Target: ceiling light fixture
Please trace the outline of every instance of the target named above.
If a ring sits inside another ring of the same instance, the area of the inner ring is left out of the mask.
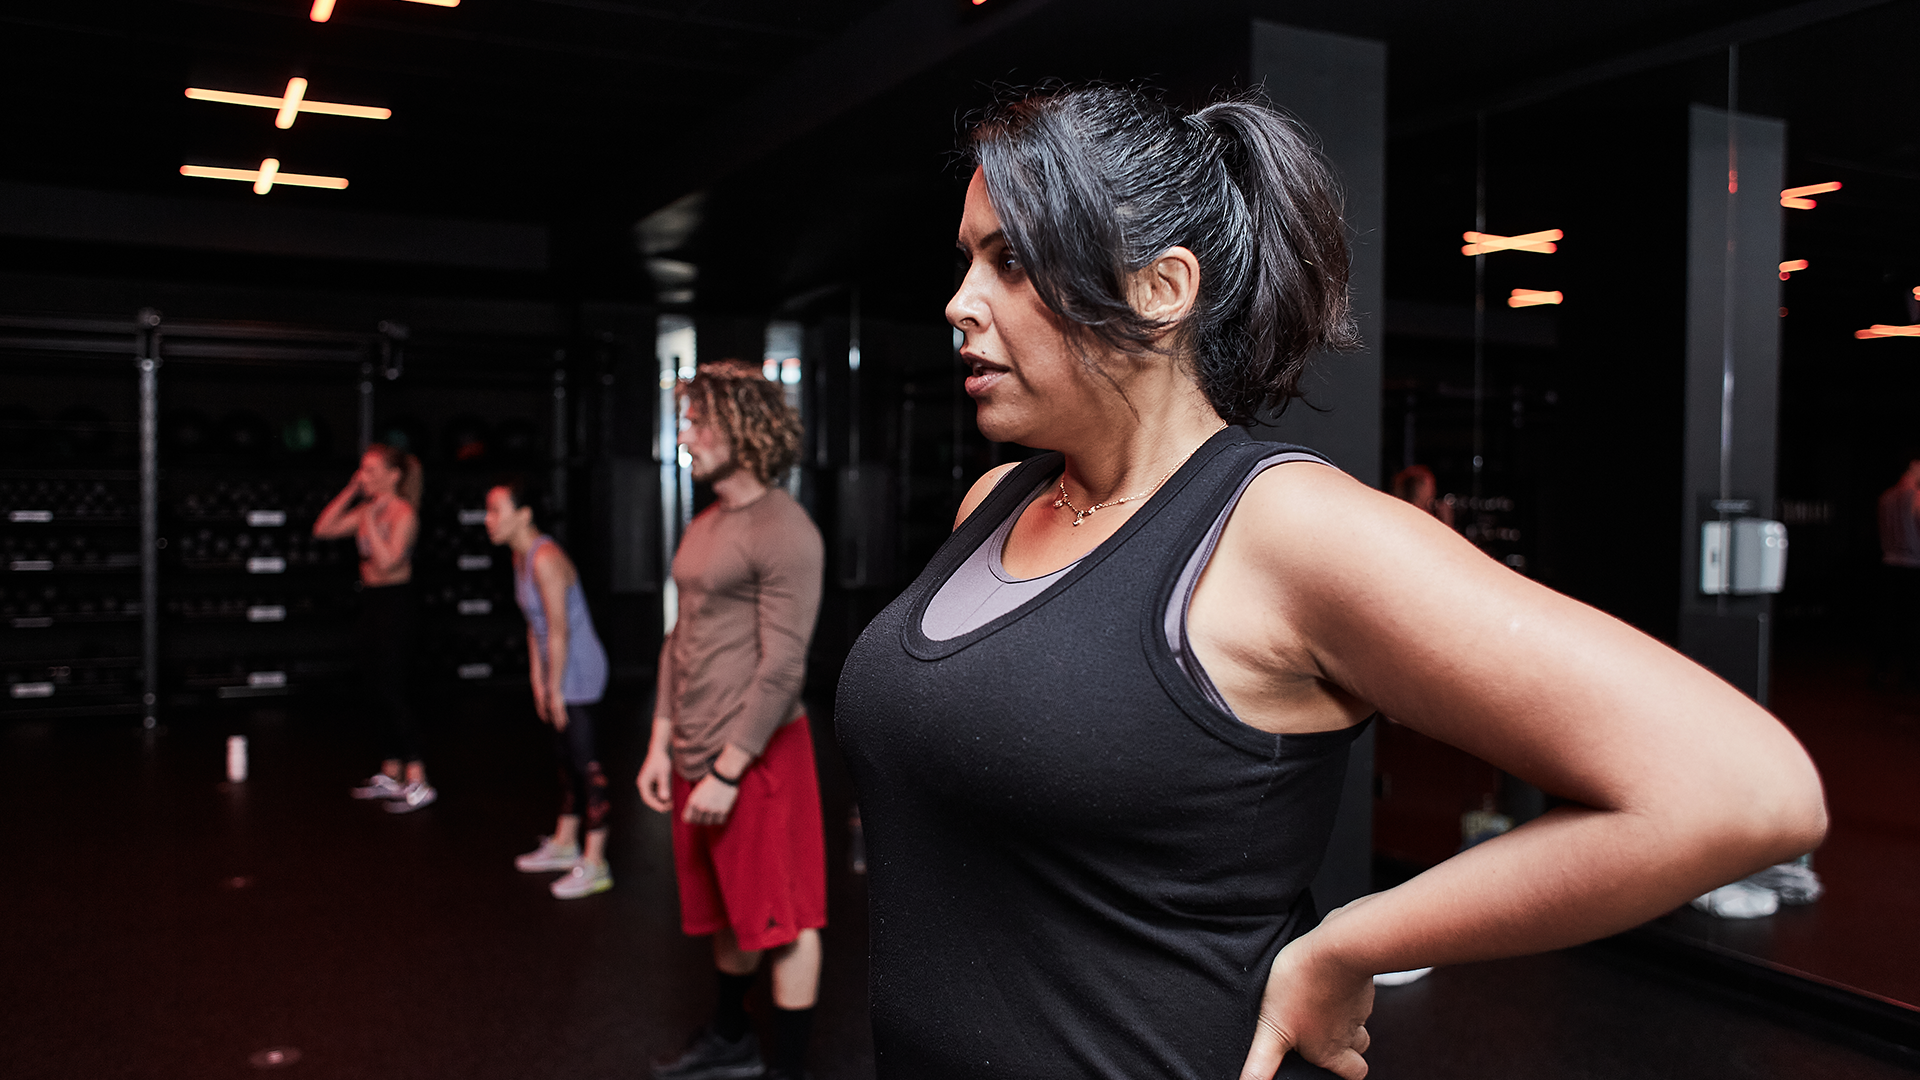
[[[189,87],[184,92],[188,99],[272,109],[276,110],[275,127],[282,129],[290,128],[299,113],[310,113],[380,120],[391,119],[392,110],[379,107],[355,105],[306,99],[305,94],[309,84],[305,78],[295,77],[290,79],[282,96],[277,97]]]
[[[1783,261],[1779,265],[1779,279],[1783,281],[1789,280],[1793,272],[1807,270],[1810,265],[1807,259]]]
[[[1542,305],[1557,305],[1563,302],[1564,296],[1562,292],[1521,289],[1512,289],[1507,305],[1513,308],[1518,308]]]
[[[1829,182],[1786,189],[1781,192],[1781,206],[1798,209],[1814,209],[1818,202],[1808,196],[1842,190],[1842,182]]]
[[[313,0],[309,16],[311,21],[325,23],[331,18],[335,5],[335,0]],[[406,0],[410,2],[450,8],[458,6],[460,0]]]
[[[340,177],[282,172],[277,158],[264,158],[257,170],[237,169],[192,165],[181,165],[180,172],[182,176],[240,181],[252,184],[255,193],[264,195],[277,185],[343,190],[348,187],[348,179]]]
[[[1553,253],[1558,250],[1555,242],[1565,237],[1562,230],[1554,229],[1510,237],[1469,231],[1461,235],[1467,242],[1461,249],[1463,255],[1474,256],[1502,250],[1528,251],[1538,253]]]
[[[1913,337],[1920,338],[1920,324],[1904,326],[1899,326],[1880,324],[1876,324],[1867,329],[1856,331],[1854,335],[1857,339],[1867,339],[1891,337]]]

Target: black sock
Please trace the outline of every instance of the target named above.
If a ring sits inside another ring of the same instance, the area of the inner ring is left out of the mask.
[[[797,1080],[804,1075],[814,1009],[810,1008],[791,1010],[776,1007],[774,1011],[774,1030],[775,1042],[771,1063],[774,1068]]]
[[[716,1009],[713,1023],[716,1033],[729,1042],[737,1041],[747,1034],[751,1025],[745,1006],[745,1000],[754,980],[753,974],[735,975],[716,971],[718,987]]]

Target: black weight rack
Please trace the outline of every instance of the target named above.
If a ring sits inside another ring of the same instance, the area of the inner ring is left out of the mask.
[[[509,685],[525,683],[524,628],[513,605],[508,557],[488,544],[480,518],[488,485],[506,470],[534,476],[549,490],[542,516],[564,530],[567,499],[585,459],[569,459],[570,411],[564,351],[551,339],[471,337],[412,342],[397,324],[361,332],[261,323],[165,320],[150,309],[129,320],[0,316],[0,534],[0,716],[136,714],[151,727],[162,709],[337,688],[352,666],[355,558],[350,541],[313,540],[310,528],[321,507],[346,483],[369,440],[399,442],[429,465],[414,567],[426,606],[419,673],[428,681]]]

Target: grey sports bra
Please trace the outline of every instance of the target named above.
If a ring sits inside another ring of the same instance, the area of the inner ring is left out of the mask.
[[[1037,497],[1054,489],[1055,477],[1041,482],[947,580],[928,604],[920,629],[931,640],[950,640],[986,624],[1038,596],[1075,566],[1079,560],[1043,576],[1023,579],[1011,577],[1002,563],[1003,549],[1015,523]],[[1187,631],[1188,612],[1200,575],[1215,550],[1227,522],[1248,486],[1267,468],[1304,460],[1332,466],[1325,458],[1307,452],[1289,451],[1263,458],[1245,476],[1183,568],[1164,617],[1164,632],[1177,663],[1210,702],[1230,715],[1236,715],[1193,654]]]

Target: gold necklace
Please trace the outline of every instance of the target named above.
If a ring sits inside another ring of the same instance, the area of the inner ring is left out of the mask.
[[[1149,488],[1132,495],[1099,503],[1083,511],[1073,505],[1068,495],[1064,482],[1064,473],[1059,482],[1059,496],[1052,504],[1054,508],[1065,508],[1075,515],[1072,525],[1077,526],[1100,509],[1116,506],[1152,495],[1200,448],[1196,446]],[[1228,426],[1225,422],[1213,434]]]

